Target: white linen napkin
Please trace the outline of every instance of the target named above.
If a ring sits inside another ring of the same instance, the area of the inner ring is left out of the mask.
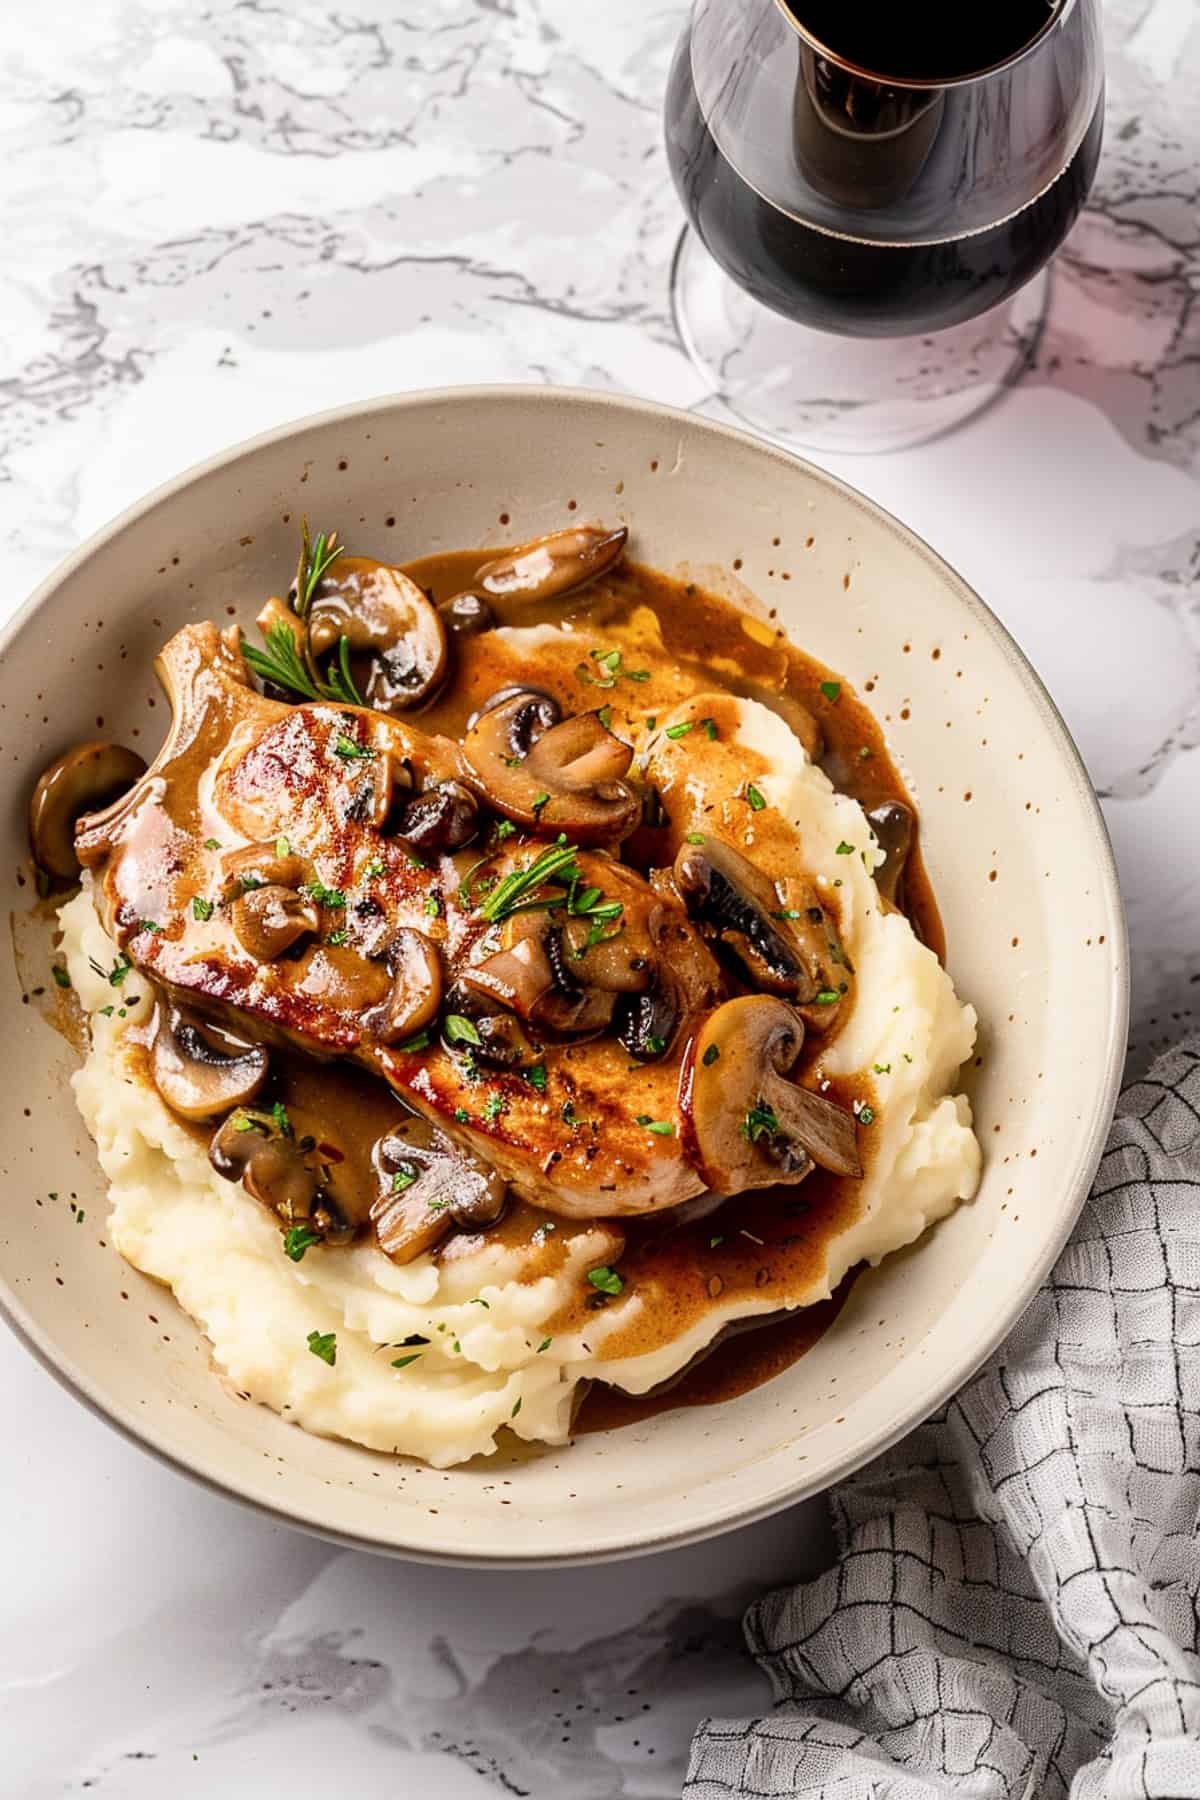
[[[1053,1274],[1001,1352],[930,1422],[831,1495],[840,1559],[815,1581],[768,1595],[746,1615],[747,1640],[774,1687],[775,1709],[765,1718],[703,1721],[694,1740],[686,1800],[815,1795],[824,1800],[1126,1800],[1200,1800],[1200,1039],[1171,1051],[1124,1093],[1091,1198]]]

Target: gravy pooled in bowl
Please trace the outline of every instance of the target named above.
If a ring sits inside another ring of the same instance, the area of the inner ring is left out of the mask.
[[[717,1398],[773,1373],[812,1336],[795,1312],[828,1301],[849,1271],[911,1241],[977,1187],[980,1153],[955,1075],[973,1049],[975,1020],[945,974],[937,910],[920,862],[914,810],[867,708],[767,622],[626,559],[624,530],[582,525],[505,553],[461,552],[390,568],[306,533],[293,586],[260,612],[261,645],[209,623],[184,627],[157,664],[172,704],[173,728],[149,771],[116,745],[82,745],[42,777],[31,813],[35,854],[60,881],[82,866],[83,888],[60,911],[67,971],[90,1020],[91,1046],[75,1088],[111,1186],[113,1243],[133,1264],[171,1286],[236,1386],[309,1428],[446,1466],[494,1450],[500,1429],[552,1444],[566,1440],[589,1385],[636,1396]],[[722,1379],[673,1384],[719,1343]]]

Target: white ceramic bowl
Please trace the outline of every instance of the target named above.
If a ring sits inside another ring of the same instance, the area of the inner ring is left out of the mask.
[[[144,1447],[232,1497],[337,1540],[423,1558],[490,1565],[564,1562],[682,1543],[761,1517],[844,1476],[926,1417],[974,1371],[1020,1315],[1064,1242],[1092,1177],[1112,1110],[1125,1043],[1128,967],[1123,916],[1107,838],[1090,785],[1064,726],[1027,663],[984,604],[919,539],[852,490],[786,454],[700,419],[620,398],[547,389],[487,388],[400,396],[306,420],[229,451],[162,488],[89,541],[36,594],[5,633],[0,671],[7,903],[20,918],[29,912],[24,812],[29,785],[53,753],[96,731],[153,749],[167,717],[150,665],[164,638],[186,620],[238,611],[245,623],[294,558],[298,515],[337,527],[363,551],[397,561],[441,547],[509,542],[558,526],[574,499],[580,516],[627,520],[643,561],[705,574],[733,566],[798,641],[869,694],[913,787],[956,982],[981,1015],[980,1060],[968,1077],[986,1162],[980,1196],[914,1247],[858,1281],[835,1325],[810,1354],[767,1386],[717,1408],[682,1410],[557,1451],[509,1456],[443,1473],[308,1435],[230,1393],[211,1371],[204,1341],[164,1291],[126,1266],[104,1240],[104,1184],[67,1087],[73,1054],[29,1004],[11,957],[2,959],[5,1077],[0,1094],[0,1303],[24,1340],[69,1388]]]

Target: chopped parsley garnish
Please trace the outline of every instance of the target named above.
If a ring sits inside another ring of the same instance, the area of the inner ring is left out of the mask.
[[[550,795],[543,791],[536,796],[532,803],[532,811],[536,814],[549,803]]]
[[[764,809],[767,803],[759,789],[752,784],[748,784],[746,790],[746,798],[752,810],[756,811]]]
[[[482,1038],[474,1022],[464,1015],[453,1013],[446,1015],[443,1028],[445,1036],[450,1043],[464,1042],[476,1047],[482,1045]]]
[[[608,1295],[617,1296],[623,1291],[624,1281],[616,1271],[607,1266],[601,1266],[588,1271],[587,1279],[591,1286],[600,1292]]]
[[[553,1341],[552,1337],[546,1337],[538,1347],[537,1354],[542,1354],[550,1347]]]
[[[668,739],[679,740],[691,732],[695,727],[695,721],[684,721],[666,729],[665,735]]]
[[[68,989],[72,986],[69,973],[65,966],[55,963],[51,968],[52,977],[56,985],[61,989]]]
[[[612,708],[610,704],[606,704],[598,710],[597,716],[602,726],[607,730],[611,729],[612,715]]]
[[[345,894],[339,890],[328,887],[317,879],[304,886],[303,891],[321,906],[336,910],[344,909],[346,905]]]
[[[874,1122],[875,1116],[873,1108],[869,1105],[864,1105],[859,1109],[858,1116],[859,1123],[865,1126],[869,1126]]]
[[[770,916],[774,919],[784,921],[796,920],[800,919],[803,915],[799,909],[789,908],[784,908],[772,912]]]
[[[96,1010],[103,1016],[112,1017],[116,1008],[111,1003]]]
[[[377,754],[373,748],[362,745],[342,732],[335,738],[334,753],[339,759],[348,762],[372,759]]]
[[[213,851],[219,850],[221,847],[220,842],[216,838],[210,837],[204,841],[204,848]]]
[[[675,1126],[669,1121],[652,1119],[649,1115],[637,1115],[637,1123],[651,1133],[660,1136],[675,1136]]]
[[[720,1047],[714,1043],[709,1045],[704,1054],[702,1060],[704,1067],[710,1067],[720,1058],[721,1054]]]
[[[484,1117],[491,1122],[496,1122],[507,1110],[508,1102],[502,1094],[494,1092],[488,1096],[484,1108]]]
[[[652,731],[656,729],[657,723],[657,719],[656,715],[648,715],[645,722],[647,729]]]
[[[848,855],[854,853],[854,846],[843,840],[838,844],[836,852],[837,855]]]
[[[276,838],[274,847],[276,856],[280,858],[287,858],[291,853],[291,848],[289,840],[285,835],[281,835]]]
[[[286,1107],[282,1102],[277,1101],[272,1105],[271,1112],[272,1120],[275,1130],[281,1137],[290,1138],[294,1135],[293,1130]]]
[[[709,739],[714,741],[718,738],[719,734],[718,728],[715,721],[710,717],[706,717],[700,721],[701,727]]]
[[[493,835],[496,842],[503,842],[510,836],[515,835],[516,827],[509,819],[501,819],[496,822],[493,831]]]
[[[686,840],[689,844],[696,845],[704,845],[706,842],[706,837],[704,833],[696,832],[691,832],[686,835]]]
[[[572,1129],[581,1123],[576,1114],[573,1102],[569,1099],[561,1106],[561,1119]]]
[[[427,916],[433,917],[437,917],[441,915],[442,908],[440,899],[435,895],[431,895],[426,898],[424,905],[424,911]]]
[[[521,1411],[522,1405],[522,1399],[519,1395],[512,1408],[510,1418],[515,1419]]]
[[[206,921],[211,919],[215,910],[214,902],[198,895],[193,898],[192,905],[193,917],[200,921]]]
[[[306,1225],[292,1226],[286,1233],[284,1239],[284,1250],[288,1258],[296,1263],[302,1262],[307,1249],[321,1242],[320,1235]]]
[[[114,987],[121,987],[132,967],[132,961],[122,953],[118,953],[114,960],[113,966],[106,976],[110,985]]]
[[[455,1108],[454,1115],[455,1120],[460,1123],[466,1123],[469,1119],[469,1115],[468,1110],[460,1106]]]
[[[370,860],[364,867],[363,874],[365,879],[375,879],[385,874],[385,861],[381,858],[377,857]]]
[[[337,1354],[336,1336],[335,1332],[321,1333],[314,1330],[307,1335],[307,1344],[310,1352],[331,1367],[335,1365]]]
[[[474,1297],[468,1304],[478,1304],[486,1310],[490,1310],[490,1303],[481,1297]]]
[[[829,989],[819,990],[815,997],[815,1004],[825,1006],[839,1003],[841,995],[837,990]]]
[[[839,699],[841,691],[841,683],[836,681],[828,681],[820,683],[820,692],[830,703],[834,703]]]
[[[544,1063],[539,1063],[524,1072],[524,1078],[536,1091],[543,1092],[547,1089],[547,1073]]]
[[[431,1042],[431,1034],[426,1028],[415,1034],[410,1038],[394,1046],[395,1050],[400,1053],[414,1053],[428,1047]]]
[[[752,1144],[757,1144],[763,1136],[777,1137],[780,1130],[779,1120],[773,1108],[760,1102],[750,1109],[747,1113],[741,1127],[741,1135]]]
[[[651,1056],[659,1056],[665,1051],[667,1042],[664,1036],[651,1035],[645,1039],[645,1050]]]
[[[346,928],[337,928],[329,933],[325,941],[329,946],[337,947],[344,945],[348,940],[349,934]]]
[[[390,1366],[396,1369],[402,1369],[409,1366],[420,1358],[422,1352],[416,1351],[406,1356],[393,1360]]]
[[[891,1072],[891,1062],[882,1065],[877,1063],[873,1065],[875,1074],[886,1074]]]
[[[725,1237],[722,1235],[715,1235],[710,1238],[709,1243],[709,1248],[714,1249],[725,1243]]]
[[[419,1172],[414,1164],[408,1161],[401,1161],[392,1175],[391,1189],[392,1193],[396,1194],[404,1192],[417,1181]]]

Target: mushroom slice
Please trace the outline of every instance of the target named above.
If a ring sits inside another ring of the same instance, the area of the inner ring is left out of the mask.
[[[875,869],[875,880],[880,895],[892,905],[899,907],[904,877],[915,834],[915,817],[911,808],[901,802],[893,800],[880,804],[865,814],[884,856],[884,861]]]
[[[493,628],[496,623],[495,612],[483,596],[471,591],[465,591],[439,603],[437,610],[447,631],[455,636],[471,636]]]
[[[461,980],[470,988],[511,1011],[531,1025],[571,1036],[605,1030],[613,1016],[616,994],[586,984],[576,976],[564,952],[561,928],[551,925],[544,915],[526,914],[513,921],[518,933],[508,946],[483,961],[462,971]]]
[[[311,1138],[297,1140],[289,1128],[281,1129],[274,1114],[240,1107],[223,1120],[209,1144],[209,1160],[217,1173],[232,1181],[240,1180],[249,1195],[275,1214],[284,1228],[305,1224],[324,1241],[346,1242],[354,1235],[329,1186],[333,1172],[320,1161],[320,1151]]]
[[[462,745],[466,776],[497,811],[528,829],[568,833],[580,843],[620,841],[640,822],[641,804],[636,791],[623,779],[632,759],[632,749],[606,729],[596,712],[575,715],[543,731],[527,751],[513,750],[513,729],[528,704],[527,696],[519,694],[481,715]]]
[[[250,844],[224,855],[221,860],[221,899],[227,901],[234,900],[253,889],[272,886],[298,890],[306,878],[306,864],[300,856],[292,852],[283,839]]]
[[[679,1098],[685,1152],[714,1192],[734,1194],[757,1187],[802,1181],[817,1164],[839,1175],[862,1177],[855,1118],[849,1111],[787,1079],[804,1043],[804,1021],[795,1009],[776,997],[752,995],[731,999],[708,1016],[690,1045],[681,1068]]]
[[[456,1143],[426,1119],[416,1116],[402,1120],[374,1146],[372,1157],[381,1189],[370,1210],[380,1248],[396,1262],[407,1263],[435,1245],[451,1227],[482,1229],[498,1221],[505,1205],[506,1187],[502,1177],[470,1149]]]
[[[496,1068],[519,1071],[534,1067],[543,1057],[542,1047],[531,1039],[514,1013],[498,1007],[484,992],[459,981],[445,994],[444,1011],[446,1017],[454,1016],[467,1019],[473,1025],[479,1041],[468,1045],[475,1059]],[[448,1049],[462,1049],[461,1039],[452,1044],[444,1038]]]
[[[393,936],[383,959],[392,977],[392,985],[384,1001],[362,1015],[363,1035],[383,1044],[394,1044],[421,1030],[432,1021],[440,1006],[443,988],[441,959],[437,946],[423,933],[411,927],[401,927]]]
[[[655,1061],[667,1053],[677,1033],[681,1017],[678,995],[673,983],[666,979],[658,979],[647,991],[637,994],[622,994],[617,1002],[614,1017],[615,1035],[628,1053],[639,1061]]]
[[[431,786],[407,801],[400,812],[396,834],[419,851],[444,852],[460,849],[471,842],[478,830],[479,810],[475,796],[459,782],[448,780]]]
[[[321,915],[315,903],[288,887],[273,884],[255,888],[241,894],[233,903],[230,910],[232,928],[239,943],[256,962],[273,962],[285,954],[303,937],[317,933],[321,924]]]
[[[849,969],[822,907],[782,908],[774,884],[735,848],[712,836],[699,846],[684,844],[676,858],[673,877],[692,917],[706,923],[755,987],[814,1007],[814,1024],[827,1027],[848,987]]]
[[[581,587],[606,572],[620,559],[628,539],[628,527],[608,528],[589,524],[568,528],[534,540],[484,564],[477,572],[474,585],[489,595],[532,603],[558,598]]]
[[[557,699],[547,690],[522,684],[509,684],[495,691],[485,703],[468,718],[467,729],[471,733],[484,717],[519,700],[525,703],[507,710],[502,742],[505,756],[525,756],[539,736],[562,720],[562,708]]]
[[[159,1004],[150,1054],[150,1072],[158,1093],[170,1108],[182,1117],[194,1120],[210,1119],[252,1100],[260,1090],[268,1073],[268,1053],[262,1045],[246,1040],[179,1007]]]
[[[341,556],[322,579],[308,612],[308,646],[315,657],[335,648],[344,636],[352,652],[371,653],[371,669],[363,689],[368,705],[390,714],[404,711],[427,700],[445,678],[448,657],[446,631],[439,613],[421,588],[401,570],[366,558]]]
[[[34,857],[41,870],[63,881],[77,880],[81,868],[74,845],[76,821],[84,814],[97,813],[125,793],[146,771],[145,759],[122,746],[102,741],[87,741],[76,746],[50,764],[37,781],[30,804],[29,835]]]

